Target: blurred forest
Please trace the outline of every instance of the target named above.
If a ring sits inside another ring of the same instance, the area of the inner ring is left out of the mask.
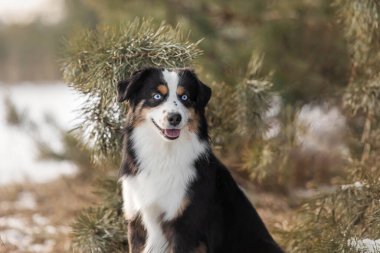
[[[45,81],[58,80],[62,79],[59,62],[59,53],[62,49],[64,39],[84,27],[88,28],[95,27],[98,21],[96,14],[80,1],[74,0],[65,0],[64,19],[57,23],[46,23],[43,19],[38,17],[30,23],[13,23],[9,24],[0,22],[0,82],[15,83],[25,81]]]
[[[158,24],[163,21],[175,27],[179,22],[184,31],[190,31],[190,40],[195,41],[204,38],[200,46],[204,53],[199,62],[199,70],[208,81],[224,82],[228,84],[236,84],[244,75],[246,66],[254,49],[265,54],[264,70],[274,71],[273,80],[276,88],[282,91],[287,101],[307,101],[333,95],[336,90],[343,87],[347,82],[347,52],[341,29],[336,24],[336,19],[330,1],[325,0],[311,1],[303,0],[279,1],[245,0],[231,1],[199,0],[187,2],[173,0],[165,1],[133,1],[113,0],[107,1],[65,0],[65,18],[58,24],[45,24],[39,19],[28,25],[0,25],[0,80],[10,82],[26,80],[52,80],[61,78],[58,61],[64,39],[69,37],[85,28],[93,28],[102,23],[114,23],[122,20],[131,20],[137,17],[153,17]]]
[[[82,124],[78,126],[80,138],[75,139],[75,145],[85,140],[91,147],[84,145],[86,152],[109,179],[99,182],[96,190],[101,200],[100,205],[82,211],[73,226],[73,248],[81,252],[118,252],[126,249],[125,228],[121,214],[120,190],[115,178],[120,151],[120,135],[124,122],[123,114],[127,108],[115,102],[115,83],[145,64],[161,64],[165,66],[193,65],[201,79],[213,88],[213,95],[207,110],[213,145],[216,152],[232,170],[235,177],[248,188],[253,184],[255,193],[265,192],[285,201],[291,210],[268,227],[288,252],[380,252],[380,241],[378,251],[366,251],[368,245],[363,240],[376,240],[380,238],[380,218],[379,214],[380,184],[379,152],[380,96],[379,58],[380,54],[380,3],[376,0],[268,0],[198,0],[190,1],[170,0],[164,1],[142,0],[65,0],[66,16],[60,23],[46,25],[39,19],[28,25],[0,25],[0,81],[12,83],[27,80],[53,80],[61,78],[80,94],[89,96],[81,111]],[[166,45],[174,45],[177,51],[160,54]],[[147,57],[133,58],[133,52],[150,51]]]

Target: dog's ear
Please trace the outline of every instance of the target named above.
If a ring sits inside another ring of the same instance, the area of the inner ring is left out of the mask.
[[[130,81],[131,80],[122,80],[124,81],[119,81],[117,85],[117,98],[118,102],[122,102],[126,100],[127,98],[127,89],[129,85]]]
[[[212,92],[210,88],[198,79],[199,87],[198,85],[197,103],[200,108],[204,108],[207,104],[209,101],[211,97]]]
[[[152,68],[144,68],[133,73],[129,79],[118,82],[117,87],[117,98],[118,102],[122,102],[126,100],[129,101],[141,86],[141,82],[142,82],[144,78],[151,69]]]
[[[195,84],[193,85],[197,85],[196,90],[197,90],[196,101],[196,106],[199,108],[204,108],[207,104],[210,99],[212,93],[210,88],[205,84],[201,81],[199,79],[195,73],[193,69],[186,68],[182,70],[182,75],[184,78],[188,78]]]

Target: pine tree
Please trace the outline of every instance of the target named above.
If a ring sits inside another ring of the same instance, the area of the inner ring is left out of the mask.
[[[343,98],[343,103],[348,112],[351,119],[352,132],[356,136],[352,152],[345,169],[348,173],[345,185],[337,186],[333,192],[319,196],[305,204],[300,213],[299,224],[293,228],[291,232],[285,236],[290,251],[295,252],[380,252],[380,245],[368,245],[369,240],[375,240],[380,238],[380,218],[379,214],[380,202],[380,133],[379,129],[380,117],[380,32],[379,28],[380,14],[380,3],[376,0],[335,0],[334,3],[340,23],[343,26],[351,59],[351,67],[350,80]]]

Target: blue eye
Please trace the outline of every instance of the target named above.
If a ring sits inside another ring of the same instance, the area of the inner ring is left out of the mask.
[[[162,99],[162,95],[161,94],[157,94],[157,93],[153,95],[153,98],[156,100],[161,100]]]
[[[188,96],[186,95],[182,95],[181,98],[184,102],[185,101],[188,99]]]

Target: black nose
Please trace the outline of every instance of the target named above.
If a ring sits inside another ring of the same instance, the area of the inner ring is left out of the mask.
[[[178,113],[169,113],[168,115],[168,119],[169,123],[173,126],[177,126],[180,123],[182,118],[180,114]]]

